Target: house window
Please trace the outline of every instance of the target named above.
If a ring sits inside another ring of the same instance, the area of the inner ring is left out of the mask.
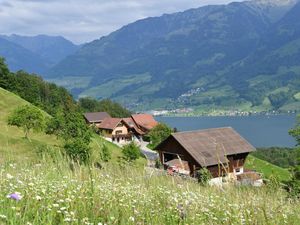
[[[123,125],[124,124],[120,123],[116,126],[119,127],[123,127]]]
[[[117,136],[118,134],[122,134],[122,132],[123,131],[120,130],[116,131]]]
[[[234,171],[235,174],[242,174],[243,172],[243,168],[241,167],[239,168],[235,168]]]

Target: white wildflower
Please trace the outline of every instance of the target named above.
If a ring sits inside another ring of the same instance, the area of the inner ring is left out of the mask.
[[[7,217],[5,215],[1,214],[0,215],[0,219],[6,219]]]
[[[11,174],[7,173],[9,174],[6,174],[6,178],[9,179],[13,179],[14,178]]]

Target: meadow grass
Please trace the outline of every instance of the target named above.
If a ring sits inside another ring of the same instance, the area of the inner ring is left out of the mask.
[[[37,150],[45,145],[51,146],[52,148],[56,148],[59,143],[55,136],[51,136],[40,133],[34,133],[32,132],[29,134],[30,140],[24,138],[24,134],[23,130],[13,127],[7,125],[7,118],[11,112],[18,107],[29,103],[23,99],[16,95],[1,88],[0,89],[0,151],[0,163],[11,159],[20,161],[25,160],[35,160],[35,153]]]
[[[268,162],[257,158],[251,155],[250,154],[247,158],[245,166],[246,169],[249,169],[254,170],[262,174],[264,178],[268,178],[272,175],[276,177],[281,181],[286,181],[290,179],[291,177],[291,175],[288,169],[282,168],[278,166],[272,164]]]
[[[266,186],[261,188],[247,187],[239,187],[231,185],[221,188],[200,186],[198,183],[178,177],[172,177],[156,174],[133,165],[126,165],[122,167],[106,163],[102,169],[83,165],[73,164],[58,154],[55,159],[45,154],[39,163],[5,163],[0,166],[0,224],[299,224],[300,218],[300,204],[299,200],[288,199],[284,191]],[[17,201],[7,196],[17,192],[22,198]]]

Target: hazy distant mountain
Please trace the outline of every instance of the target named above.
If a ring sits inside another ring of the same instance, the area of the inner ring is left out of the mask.
[[[247,5],[255,10],[259,11],[268,18],[271,22],[275,22],[281,19],[285,14],[288,11],[296,4],[298,0],[251,0],[253,1],[249,1],[243,2]]]
[[[21,70],[21,69],[25,70],[29,72],[40,73],[44,73],[46,70],[46,65],[43,59],[38,55],[26,49],[19,45],[13,43],[2,38],[0,38],[0,57],[5,57],[6,62],[9,66],[9,68],[13,71]]]
[[[67,56],[74,53],[79,47],[68,40],[60,36],[49,36],[45,35],[29,36],[22,36],[15,34],[8,36],[3,35],[1,37],[9,41],[19,45],[23,47],[40,56],[44,60],[48,67],[53,66]]]
[[[87,44],[74,54],[69,56],[48,72],[49,77],[64,76],[66,82],[66,76],[78,76],[80,86],[73,81],[73,91],[81,96],[89,95],[100,98],[110,97],[132,106],[151,108],[157,108],[189,106],[196,108],[214,107],[262,110],[278,109],[287,110],[300,108],[300,78],[299,55],[300,41],[299,28],[300,2],[292,0],[256,0],[219,6],[208,6],[168,15],[141,20],[123,27],[107,36]]]

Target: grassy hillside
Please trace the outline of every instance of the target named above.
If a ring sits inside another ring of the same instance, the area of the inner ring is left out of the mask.
[[[268,162],[257,158],[251,155],[249,155],[246,162],[245,168],[248,169],[254,170],[263,174],[264,176],[264,178],[268,178],[270,175],[274,175],[278,177],[281,181],[285,181],[289,179],[290,177],[290,173],[288,170],[272,164]]]
[[[45,135],[44,133],[30,133],[30,141],[24,138],[24,134],[22,130],[18,128],[9,126],[7,124],[7,118],[10,113],[16,108],[21,105],[30,104],[21,98],[16,95],[1,88],[0,89],[0,144],[0,162],[9,161],[35,161],[40,159],[37,157],[37,153],[42,152],[53,152],[58,151],[61,147],[62,143],[54,136]],[[95,134],[92,139],[91,148],[92,146],[92,158],[94,162],[99,161],[100,155],[99,150],[104,143],[109,148],[112,153],[112,162],[117,163],[119,157],[122,155],[121,150],[118,146],[108,142]],[[142,158],[138,160],[137,165],[141,166],[145,164],[145,159]]]
[[[7,126],[7,118],[10,113],[16,108],[21,105],[30,104],[18,96],[1,88],[0,89],[0,144],[1,142],[0,149],[0,161],[12,159],[17,161],[30,159],[34,159],[37,151],[42,148],[46,145],[56,148],[59,143],[54,136],[50,136],[40,133],[30,133],[30,137],[31,141],[24,138],[24,134],[22,130],[15,127]]]

